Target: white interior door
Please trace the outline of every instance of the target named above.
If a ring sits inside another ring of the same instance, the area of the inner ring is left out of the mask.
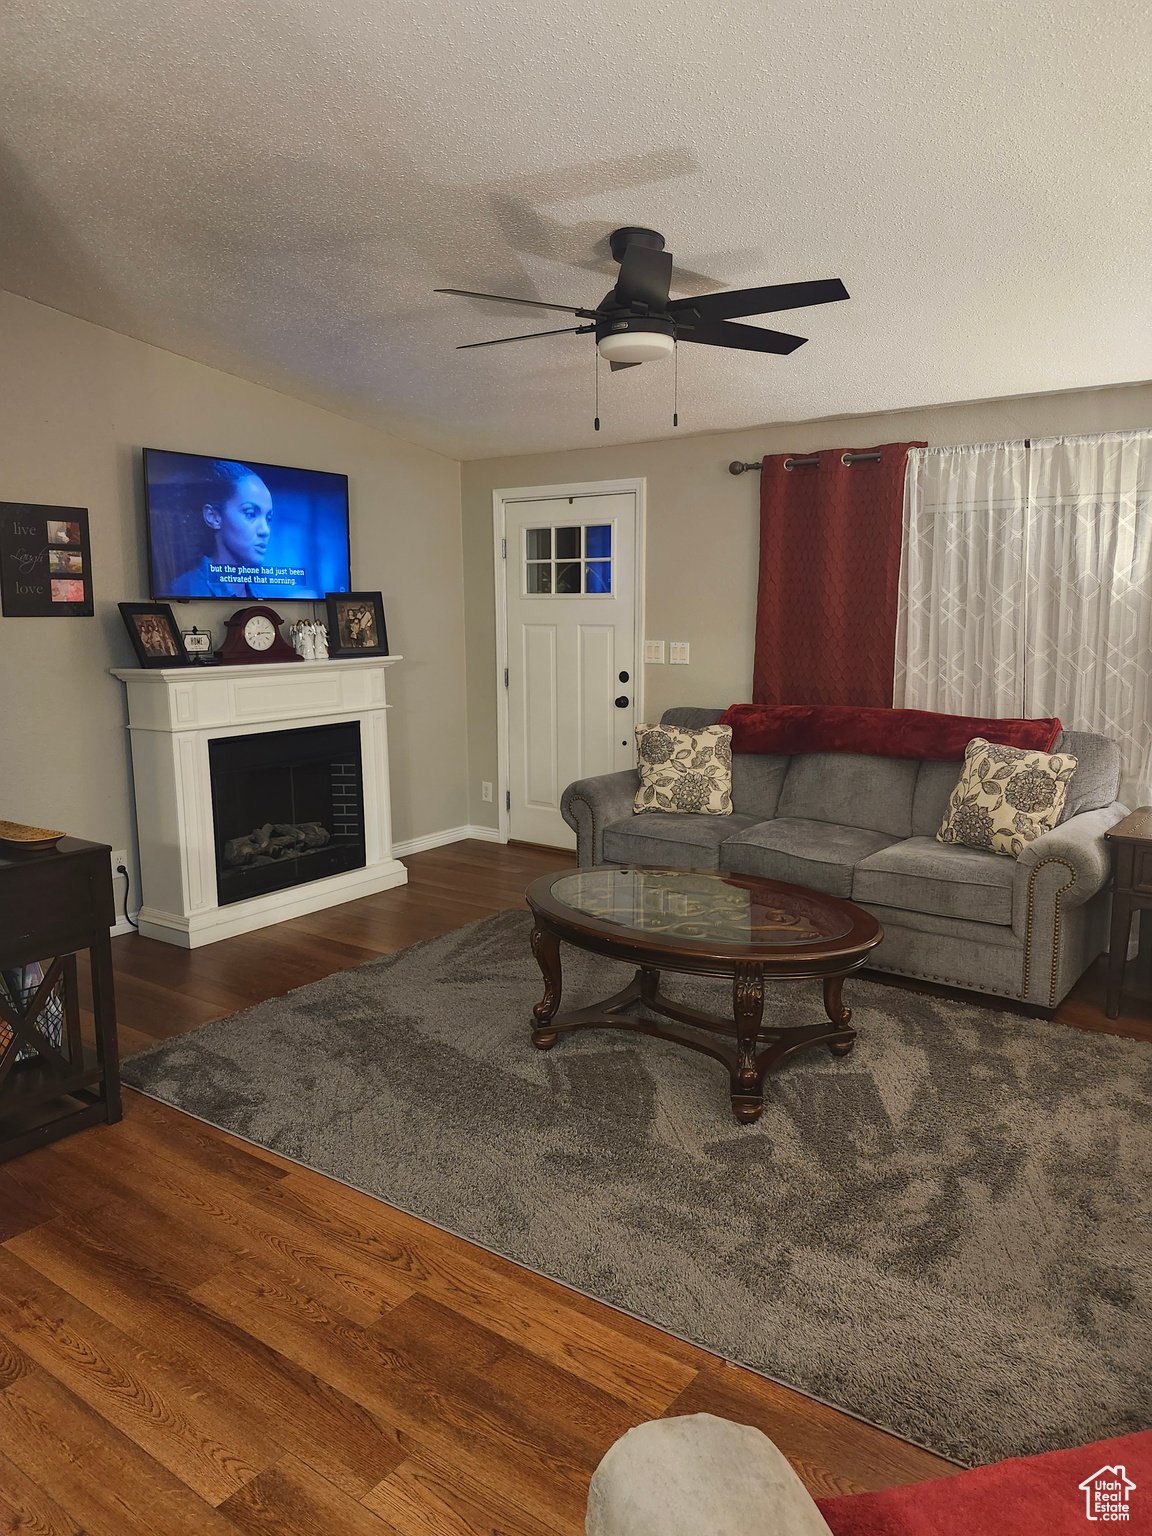
[[[561,795],[571,781],[633,766],[637,657],[635,653],[636,495],[635,491],[505,502],[509,823],[511,839],[573,849],[576,838],[559,813]]]

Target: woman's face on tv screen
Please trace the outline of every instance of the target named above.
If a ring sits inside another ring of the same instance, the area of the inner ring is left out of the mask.
[[[217,548],[227,562],[236,565],[258,565],[263,563],[269,540],[273,505],[271,496],[264,482],[257,475],[250,475],[236,482],[229,497],[218,508],[210,505],[204,508],[205,520],[217,530]]]

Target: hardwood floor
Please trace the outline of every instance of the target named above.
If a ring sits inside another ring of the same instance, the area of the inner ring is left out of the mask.
[[[609,1445],[631,1425],[661,1415],[706,1411],[760,1426],[780,1446],[814,1494],[877,1488],[956,1472],[949,1463],[273,1155],[129,1091],[125,1118],[0,1167],[0,1532],[60,1536],[538,1536],[581,1533],[587,1479]],[[191,952],[132,936],[113,941],[125,1052],[520,902],[531,878],[571,861],[552,850],[468,842],[408,858],[409,886]],[[1089,975],[1058,1013],[1070,1025],[1152,1038],[1150,1018],[1102,1019],[1100,980]]]

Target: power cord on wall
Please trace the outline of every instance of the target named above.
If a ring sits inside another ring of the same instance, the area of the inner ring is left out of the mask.
[[[126,887],[124,901],[124,918],[134,930],[138,931],[138,924],[130,917],[128,908],[131,885],[129,871],[122,861],[117,867],[115,873],[124,875],[126,882]]]

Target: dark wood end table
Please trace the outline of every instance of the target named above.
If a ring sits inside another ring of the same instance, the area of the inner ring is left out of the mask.
[[[1152,1002],[1152,934],[1148,933],[1149,921],[1142,915],[1152,911],[1152,807],[1144,807],[1134,811],[1103,834],[1113,847],[1112,891],[1113,900],[1107,972],[1106,1016],[1113,1019],[1119,1016],[1122,993]],[[1140,946],[1133,977],[1127,974],[1127,956],[1132,916],[1140,912]]]
[[[0,988],[0,1163],[95,1123],[119,1121],[122,1115],[110,931],[115,919],[109,846],[65,837],[54,850],[17,857],[0,857],[0,971],[40,963],[44,978],[21,999]],[[90,957],[95,1050],[85,1045],[82,1038],[75,952],[88,949]]]
[[[581,1029],[617,1028],[654,1035],[714,1057],[729,1069],[732,1112],[739,1121],[753,1122],[762,1114],[764,1077],[797,1051],[823,1042],[834,1055],[848,1055],[856,1041],[849,1010],[842,1002],[843,979],[863,966],[884,933],[878,921],[851,902],[792,885],[751,876],[705,871],[608,865],[547,875],[530,885],[525,897],[535,919],[531,945],[544,977],[545,995],[534,1010],[533,1045],[550,1050],[560,1034]],[[633,979],[622,991],[592,1006],[561,1013],[562,977],[560,942],[639,966]],[[764,1028],[762,1018],[767,980],[820,978],[828,1022]],[[661,971],[729,978],[732,984],[733,1018],[723,1018],[676,1003],[660,991]],[[630,1016],[626,1010],[638,1003],[668,1023]]]

